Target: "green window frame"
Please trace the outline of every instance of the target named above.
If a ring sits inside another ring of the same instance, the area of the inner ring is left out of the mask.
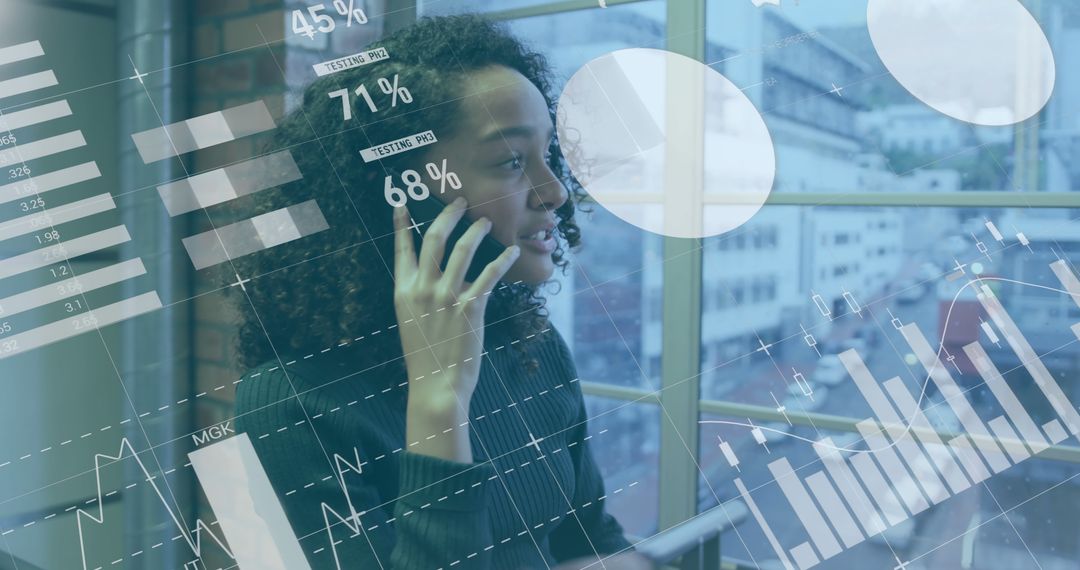
[[[688,283],[688,288],[663,287],[661,380],[659,390],[652,391],[581,380],[584,394],[643,405],[662,406],[661,410],[679,410],[678,416],[662,412],[660,430],[659,531],[696,517],[699,476],[699,416],[704,413],[766,421],[785,421],[785,416],[774,408],[719,400],[702,400],[699,395],[701,330],[702,240],[663,238],[664,283]],[[1080,193],[1059,193],[981,191],[874,193],[772,193],[765,205],[784,206],[855,206],[1023,208],[1080,208]],[[706,0],[667,0],[666,5],[666,28],[667,50],[704,60]],[[486,13],[495,20],[508,21],[599,8],[599,0],[560,0],[527,7]],[[857,418],[788,410],[786,416],[793,424],[856,433]],[[702,156],[669,156],[681,168],[668,168],[666,183],[702,187]],[[1080,463],[1080,447],[1055,445],[1040,454],[1040,458]],[[416,17],[416,2],[391,0],[390,5],[399,17],[395,23]],[[660,196],[643,193],[629,200],[662,201]],[[608,7],[647,0],[605,0]],[[938,432],[946,440],[958,434]],[[684,99],[679,103],[704,105],[702,101],[688,102]],[[1022,139],[1030,139],[1032,134],[1024,131]]]

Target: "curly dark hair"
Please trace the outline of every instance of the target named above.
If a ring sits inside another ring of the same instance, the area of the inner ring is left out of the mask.
[[[349,343],[358,336],[378,329],[385,333],[367,338],[358,354],[373,364],[393,362],[403,370],[400,341],[392,302],[393,232],[391,211],[384,199],[382,179],[388,171],[402,170],[415,153],[404,153],[367,164],[357,158],[358,150],[430,129],[441,139],[453,135],[464,85],[470,72],[501,65],[523,74],[544,96],[553,122],[555,118],[551,73],[546,59],[496,24],[476,15],[425,18],[369,47],[385,47],[390,59],[321,77],[304,89],[302,105],[283,118],[271,141],[273,148],[289,148],[305,178],[300,181],[252,197],[261,212],[294,205],[303,194],[313,196],[335,233],[334,239],[305,238],[233,261],[236,270],[254,280],[239,298],[240,328],[237,340],[241,364],[251,367],[288,355],[302,355]],[[487,336],[525,338],[548,324],[539,285],[501,283],[490,298],[486,320]],[[567,169],[558,140],[551,142],[549,166],[564,183],[571,198],[556,210],[558,247],[552,255],[556,266],[566,272],[565,250],[579,246],[581,235],[573,217],[583,190]],[[330,91],[376,85],[376,78],[396,76],[415,96],[415,104],[383,107],[376,115],[369,112],[361,97],[354,100],[352,121],[342,122],[341,100],[328,97]],[[294,257],[304,261],[280,269],[282,260]]]

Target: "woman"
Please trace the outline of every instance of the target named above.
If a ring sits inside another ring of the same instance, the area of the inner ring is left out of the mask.
[[[637,568],[642,560],[632,553],[619,525],[604,509],[604,486],[587,441],[586,413],[571,354],[546,318],[538,288],[565,264],[564,249],[580,243],[569,186],[554,130],[547,63],[501,29],[475,16],[425,19],[381,42],[390,59],[326,76],[305,89],[303,105],[279,126],[279,146],[290,148],[310,188],[332,227],[354,227],[353,241],[307,239],[292,243],[307,260],[276,271],[260,270],[260,256],[237,260],[240,274],[258,276],[243,290],[240,353],[253,369],[237,385],[237,425],[251,437],[313,568],[548,568],[567,561],[573,566]],[[441,197],[449,204],[431,224],[417,249],[406,207],[390,208],[384,196],[384,177],[444,160],[461,179],[462,189],[449,186]],[[415,102],[372,112],[360,96],[351,104],[356,124],[342,123],[341,100],[327,94],[377,83],[377,77],[392,77],[411,90]],[[439,142],[364,165],[356,151],[427,130],[433,131]],[[480,241],[487,233],[507,247],[471,284],[463,278]],[[472,223],[440,270],[448,232],[464,216]],[[296,203],[297,192],[266,193],[264,208]]]

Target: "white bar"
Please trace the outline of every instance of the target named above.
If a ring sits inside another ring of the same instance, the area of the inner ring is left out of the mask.
[[[890,480],[895,491],[912,514],[917,514],[927,509],[929,506],[916,480],[905,467],[877,425],[873,420],[864,420],[856,424],[856,428],[864,438],[871,455],[877,460],[886,476]]]
[[[53,86],[59,84],[53,72],[49,70],[15,78],[4,81],[0,81],[0,98],[4,98],[21,94]]]
[[[885,427],[890,438],[896,443],[896,447],[913,473],[917,474],[918,481],[925,486],[929,485],[934,489],[942,489],[945,484],[917,444],[913,440],[905,427],[907,422],[897,415],[891,404],[865,363],[853,348],[839,354],[840,360],[855,382],[858,389],[870,405],[873,412]],[[935,504],[949,495],[936,492],[927,494]]]
[[[230,260],[320,232],[329,228],[315,199],[256,216],[248,219],[182,239],[183,244],[195,268],[200,270]]]
[[[67,133],[28,143],[17,145],[18,156],[21,161],[28,161],[49,156],[84,146],[87,144],[80,130]]]
[[[50,225],[58,225],[93,215],[94,214],[114,209],[116,206],[110,194],[106,193],[49,209],[49,210],[0,223],[0,241],[5,240],[39,230],[48,230]]]
[[[799,480],[787,459],[782,458],[768,464],[769,469],[781,490],[791,505],[797,517],[800,521],[823,559],[828,559],[843,551],[830,530],[821,513]]]
[[[57,245],[48,247],[0,260],[0,279],[5,278],[43,267],[82,255],[117,245],[131,240],[125,226],[120,225],[70,240],[66,240]]]
[[[965,397],[963,392],[956,384],[948,370],[939,360],[935,351],[929,344],[919,328],[912,322],[901,327],[900,331],[957,417],[966,432],[976,436],[984,436],[975,440],[975,445],[995,473],[1003,471],[1010,466],[1002,451],[995,445],[987,429]]]
[[[965,476],[936,431],[919,408],[917,403],[898,376],[884,382],[885,389],[891,396],[900,411],[908,420],[914,434],[923,444],[927,454],[938,467],[950,489],[955,494],[963,491],[970,487],[970,483]]]
[[[1043,424],[1043,428],[1052,443],[1057,444],[1065,440],[1068,436],[1058,420],[1055,419]]]
[[[791,549],[792,556],[798,565],[799,570],[806,570],[818,564],[820,561],[816,555],[808,542],[804,542]]]
[[[262,100],[253,102],[198,116],[182,121],[132,134],[132,139],[141,158],[146,164],[235,140],[240,138],[274,129],[276,125],[266,105]]]
[[[43,49],[39,41],[35,40],[7,47],[0,48],[0,65],[8,64],[45,55]]]
[[[995,332],[988,322],[983,321],[980,325],[982,329],[985,333],[990,341],[997,344],[1000,340]]]
[[[118,322],[161,308],[162,304],[156,292],[150,292],[102,307],[18,334],[0,341],[0,359],[55,343]]]
[[[428,130],[391,141],[359,151],[361,156],[365,162],[370,162],[432,144],[438,142],[432,130]]]
[[[145,274],[146,270],[140,258],[136,258],[58,282],[46,285],[0,299],[0,316],[9,316],[46,305],[81,293],[91,291]]]
[[[857,452],[850,457],[850,463],[867,489],[870,495],[876,503],[890,526],[898,524],[907,519],[908,515],[900,501],[882,475],[868,453]]]
[[[739,463],[739,461],[728,442],[724,441],[720,443],[719,447],[724,457],[731,467],[736,467]]]
[[[303,178],[289,150],[281,151],[222,168],[202,173],[157,187],[158,192],[170,216],[176,216],[226,202],[243,196],[279,186]]]
[[[309,565],[278,498],[247,434],[242,433],[188,453],[190,462],[227,540],[239,568],[267,570],[311,570]]]
[[[1001,405],[1006,414],[1014,423],[1033,453],[1039,453],[1048,447],[1048,443],[1040,432],[1038,427],[1004,379],[983,348],[976,341],[962,347],[965,353],[981,375],[989,389]]]
[[[1028,246],[1030,242],[1022,232],[1016,234],[1018,241],[1024,246]]]
[[[850,548],[861,542],[864,538],[834,489],[823,472],[818,472],[806,477],[806,483],[810,491],[821,506],[823,511],[840,537],[846,548]]]
[[[976,296],[1029,373],[1061,419],[1069,432],[1075,435],[1080,434],[1080,417],[1075,406],[1071,403],[1035,351],[989,288],[985,288],[984,292]]]
[[[971,441],[965,433],[948,441],[948,445],[956,454],[960,462],[972,477],[973,481],[978,483],[989,478],[990,474],[980,460],[972,445]]]
[[[61,100],[15,112],[0,114],[0,133],[42,123],[71,115],[72,111],[66,100]]]
[[[759,427],[755,427],[751,430],[751,434],[756,443],[763,444],[767,441],[762,431]]]
[[[826,305],[822,297],[818,294],[814,294],[811,298],[823,316],[830,317],[831,313],[830,309]]]
[[[1003,236],[998,229],[992,221],[988,221],[984,223],[986,227],[989,231],[994,239],[1000,242],[1004,240]]]
[[[62,188],[99,177],[101,173],[95,162],[89,162],[47,173],[1,186],[0,187],[0,204],[19,200],[36,193],[40,194],[49,191]]]
[[[998,443],[1003,447],[1013,461],[1017,463],[1027,459],[1031,456],[1021,441],[1004,416],[999,416],[988,421],[987,424],[991,430],[998,439]]]
[[[1080,281],[1063,260],[1058,260],[1050,264],[1051,269],[1067,291],[1076,305],[1080,308]]]
[[[374,49],[335,59],[313,65],[313,69],[318,77],[384,60],[390,58],[385,48]]]
[[[826,470],[836,483],[841,493],[865,531],[868,536],[873,536],[885,530],[886,526],[884,522],[846,463],[836,449],[836,445],[831,439],[827,437],[813,444],[814,450],[821,458]]]
[[[783,549],[751,495],[740,478],[736,477],[734,482],[742,498],[762,530],[762,531],[777,557],[786,570],[795,570],[788,558]]]

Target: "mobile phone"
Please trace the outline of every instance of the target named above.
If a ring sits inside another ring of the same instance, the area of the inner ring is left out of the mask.
[[[417,253],[421,250],[422,235],[426,233],[437,216],[442,212],[447,204],[432,194],[422,200],[409,199],[406,206],[414,223],[419,225],[419,233],[412,232]],[[486,266],[497,258],[507,247],[494,238],[489,233],[483,237],[475,253],[464,279],[469,282],[475,281]],[[440,263],[440,269],[445,270],[447,263],[455,245],[473,222],[466,216],[462,216],[451,232],[446,243],[444,256]]]

